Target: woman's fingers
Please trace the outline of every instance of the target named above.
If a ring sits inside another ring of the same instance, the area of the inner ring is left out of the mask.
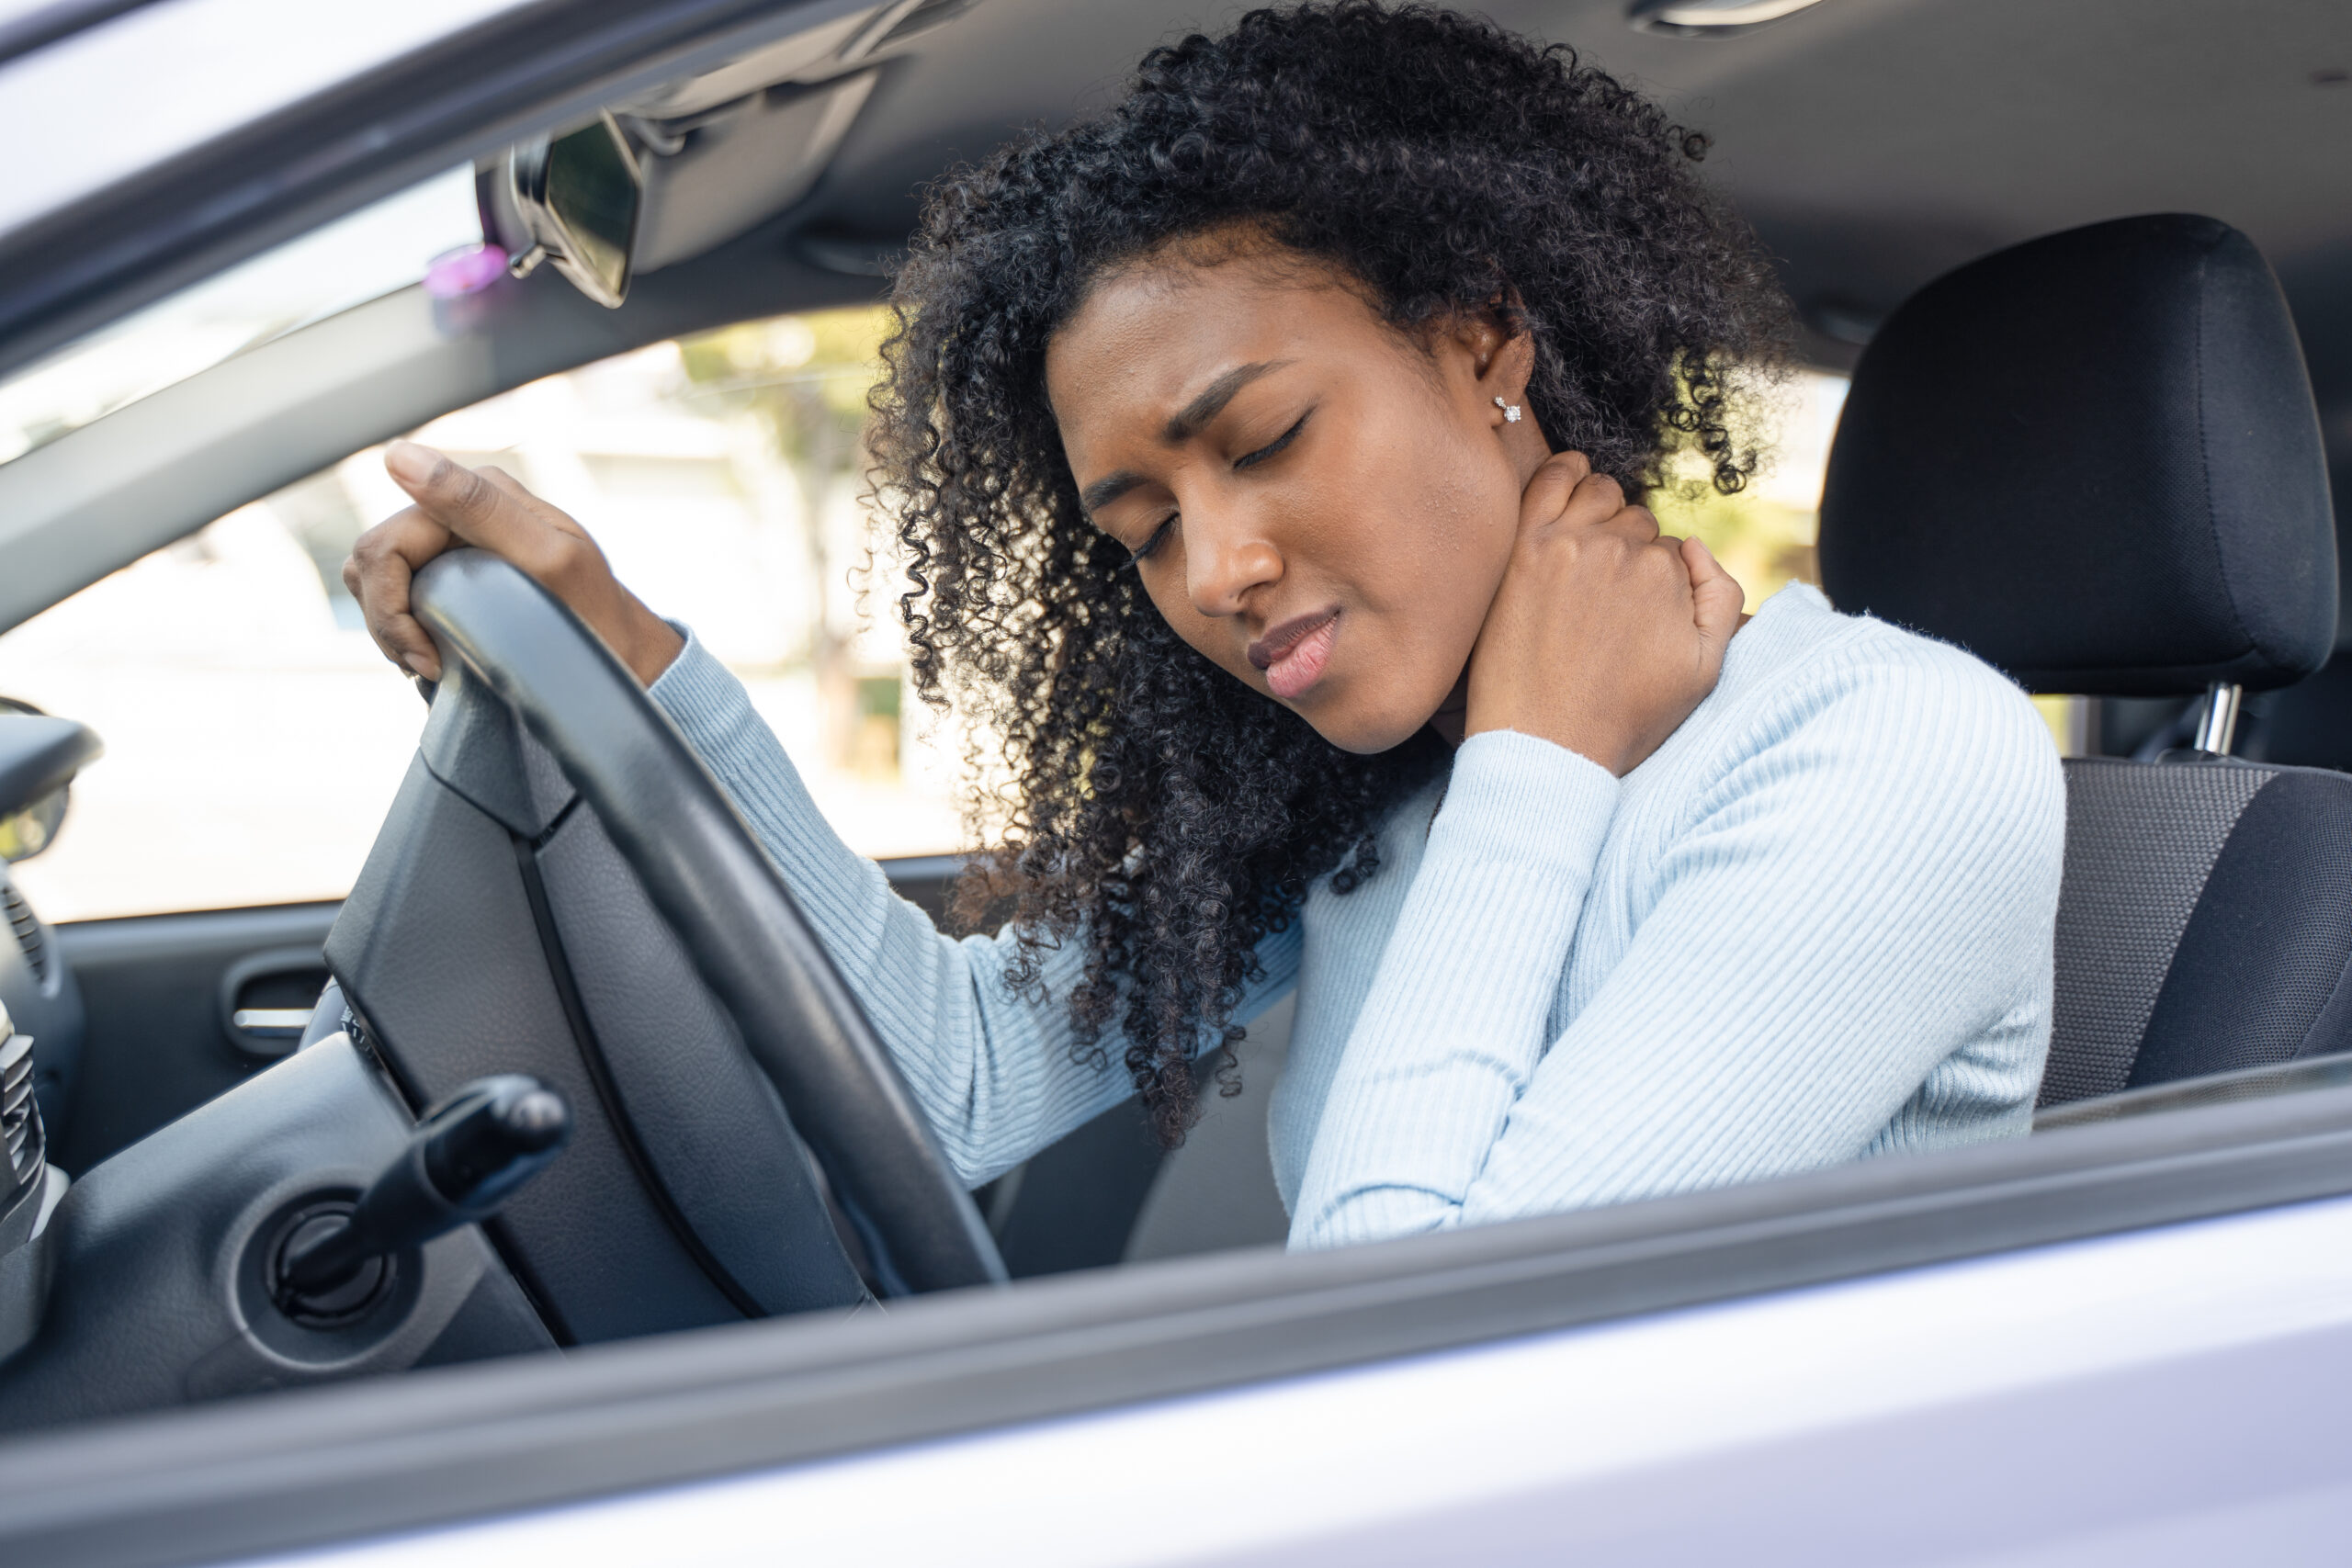
[[[368,631],[390,660],[429,679],[438,679],[439,659],[430,637],[411,612],[410,589],[414,570],[448,547],[452,537],[447,528],[412,506],[362,535],[344,568],[345,583],[361,605]]]
[[[527,544],[533,532],[547,532],[547,524],[535,515],[536,502],[513,478],[495,468],[471,470],[414,443],[395,442],[386,450],[386,468],[416,502],[361,536],[344,569],[345,584],[362,606],[365,625],[380,649],[396,664],[429,679],[438,679],[441,664],[430,636],[412,613],[412,578],[423,566],[460,541],[508,552],[504,547]]]
[[[479,476],[526,503],[535,503],[536,500],[519,479],[495,465],[485,465],[474,470]]]
[[[529,492],[517,479],[492,466],[472,470],[416,442],[395,441],[385,451],[386,470],[414,501],[412,508],[363,536],[353,561],[369,628],[390,657],[435,679],[440,667],[430,642],[409,611],[409,577],[435,556],[458,543],[483,548],[519,568],[568,605],[650,686],[684,646],[682,637],[617,582],[595,541],[573,519]]]
[[[472,470],[415,443],[395,442],[386,452],[387,468],[421,509],[447,527],[456,539],[496,554],[525,571],[610,636],[597,617],[619,591],[600,549],[576,521],[531,493],[515,478],[491,465]]]
[[[1621,482],[1607,474],[1595,472],[1584,454],[1571,452],[1555,455],[1538,468],[1522,493],[1521,533],[1555,526],[1564,528],[1609,527],[1624,536],[1631,544],[1642,545],[1657,538],[1660,529],[1647,507],[1630,504]]]
[[[1713,688],[1743,604],[1742,588],[1698,542],[1665,536],[1648,508],[1630,502],[1622,484],[1575,454],[1561,454],[1544,464],[1523,489],[1520,537],[1473,656],[1464,723],[1468,734],[1505,728],[1544,737],[1623,775],[1656,750]]]
[[[458,539],[503,557],[530,570],[529,557],[537,552],[548,526],[521,486],[501,471],[470,469],[427,447],[405,440],[390,443],[384,457],[387,471],[425,515],[443,525]]]
[[[1644,505],[1623,506],[1604,521],[1604,525],[1620,532],[1631,543],[1637,546],[1645,546],[1661,541],[1661,530],[1654,513]]]
[[[1561,519],[1577,488],[1591,473],[1590,462],[1583,454],[1571,451],[1554,455],[1539,466],[1523,489],[1521,520],[1521,532],[1544,527]]]
[[[1611,476],[1598,472],[1587,474],[1576,486],[1560,518],[1562,526],[1576,527],[1594,526],[1611,523],[1627,509],[1627,499],[1622,486]]]
[[[1679,541],[1680,555],[1690,575],[1695,625],[1702,639],[1713,649],[1713,667],[1719,668],[1724,649],[1741,623],[1746,592],[1695,536]]]

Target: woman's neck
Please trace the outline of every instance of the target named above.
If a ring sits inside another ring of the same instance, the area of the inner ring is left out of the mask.
[[[1452,748],[1458,749],[1464,740],[1469,683],[1467,669],[1440,707],[1428,721],[1428,727]],[[1754,619],[1751,614],[1742,613],[1733,634]]]
[[[1458,749],[1464,739],[1469,687],[1469,676],[1466,669],[1435,714],[1429,720],[1429,727],[1452,748]]]

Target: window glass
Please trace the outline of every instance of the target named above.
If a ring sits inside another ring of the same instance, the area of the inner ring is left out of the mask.
[[[1729,497],[1715,491],[1708,481],[1709,468],[1696,453],[1681,453],[1669,477],[1674,481],[1653,496],[1652,507],[1668,533],[1699,536],[1746,591],[1746,607],[1750,613],[1792,581],[1819,584],[1816,546],[1822,485],[1830,445],[1849,384],[1844,377],[1802,371],[1770,396],[1771,454],[1748,486]]]
[[[435,256],[481,240],[471,166],[454,169],[190,288],[0,380],[0,463],[9,460],[274,337],[420,281]]]
[[[339,897],[349,889],[412,754],[426,711],[413,690],[376,653],[340,581],[340,565],[361,529],[403,504],[371,448],[220,519],[0,637],[0,692],[93,725],[108,749],[75,785],[73,809],[52,849],[13,872],[45,916],[60,919]],[[648,349],[535,383],[435,421],[416,434],[469,462],[497,462],[590,527],[624,579],[661,613],[685,622],[744,682],[836,827],[859,852],[879,857],[943,852],[958,846],[953,736],[936,733],[929,709],[903,691],[904,658],[885,580],[860,592],[866,532],[858,496],[862,420],[881,326],[875,312],[855,310],[756,322]]]

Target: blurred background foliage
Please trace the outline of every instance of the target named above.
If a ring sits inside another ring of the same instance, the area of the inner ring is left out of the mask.
[[[1742,585],[1749,613],[1792,580],[1818,583],[1816,551],[1817,511],[1747,489],[1729,496],[1688,483],[1660,489],[1649,500],[1665,533],[1700,538]]]
[[[888,308],[877,306],[831,310],[735,325],[679,341],[680,359],[695,401],[711,412],[748,413],[760,422],[775,452],[792,470],[802,492],[813,604],[808,658],[831,721],[830,749],[861,773],[894,775],[899,767],[900,679],[897,670],[868,669],[856,656],[858,616],[846,617],[828,599],[831,586],[871,570],[871,546],[858,496],[868,464],[863,442],[869,393],[879,373],[879,350],[893,319]],[[846,529],[840,523],[845,509],[857,520]]]

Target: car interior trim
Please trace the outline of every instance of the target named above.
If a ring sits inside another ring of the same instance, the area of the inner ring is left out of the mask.
[[[748,1320],[766,1315],[759,1303],[707,1244],[684,1213],[649,1152],[613,1077],[600,1040],[575,985],[532,842],[516,837],[514,842],[516,863],[537,934],[548,957],[548,971],[570,1030],[580,1046],[582,1062],[613,1126],[621,1149],[664,1224],[711,1283]],[[573,808],[568,806],[543,837],[550,836]]]
[[[2256,1066],[2187,1080],[2152,1085],[2050,1106],[2037,1112],[2034,1124],[2037,1133],[2197,1108],[2352,1085],[2352,1055],[2339,1054]]]
[[[68,1086],[86,1077],[114,1087],[103,1103],[72,1091],[60,1097],[70,1111],[51,1131],[53,1159],[70,1172],[80,1173],[251,1077],[255,1060],[222,1036],[226,1021],[220,982],[226,971],[255,954],[307,951],[325,974],[320,948],[340,905],[324,902],[250,908],[121,917],[65,922],[51,928],[62,973],[80,977],[80,985],[71,1040],[52,1031],[42,1039],[43,1074],[57,1072]],[[155,1049],[172,1040],[179,1049]]]
[[[265,1036],[282,1034],[298,1040],[311,1021],[312,1009],[240,1009],[231,1014],[231,1023],[238,1030]]]
[[[766,226],[709,254],[639,280],[623,310],[605,311],[552,273],[499,286],[480,295],[436,303],[419,288],[406,288],[244,353],[0,467],[0,547],[11,569],[0,577],[0,633],[125,565],[275,490],[458,407],[562,370],[683,334],[780,311],[870,300],[876,280],[817,271],[793,261]]]
[[[103,747],[96,733],[74,720],[40,715],[8,714],[0,728],[0,817],[17,811],[65,786],[84,766],[102,753]]]
[[[51,0],[0,23],[0,63],[32,53],[85,30],[153,4],[155,0]]]

